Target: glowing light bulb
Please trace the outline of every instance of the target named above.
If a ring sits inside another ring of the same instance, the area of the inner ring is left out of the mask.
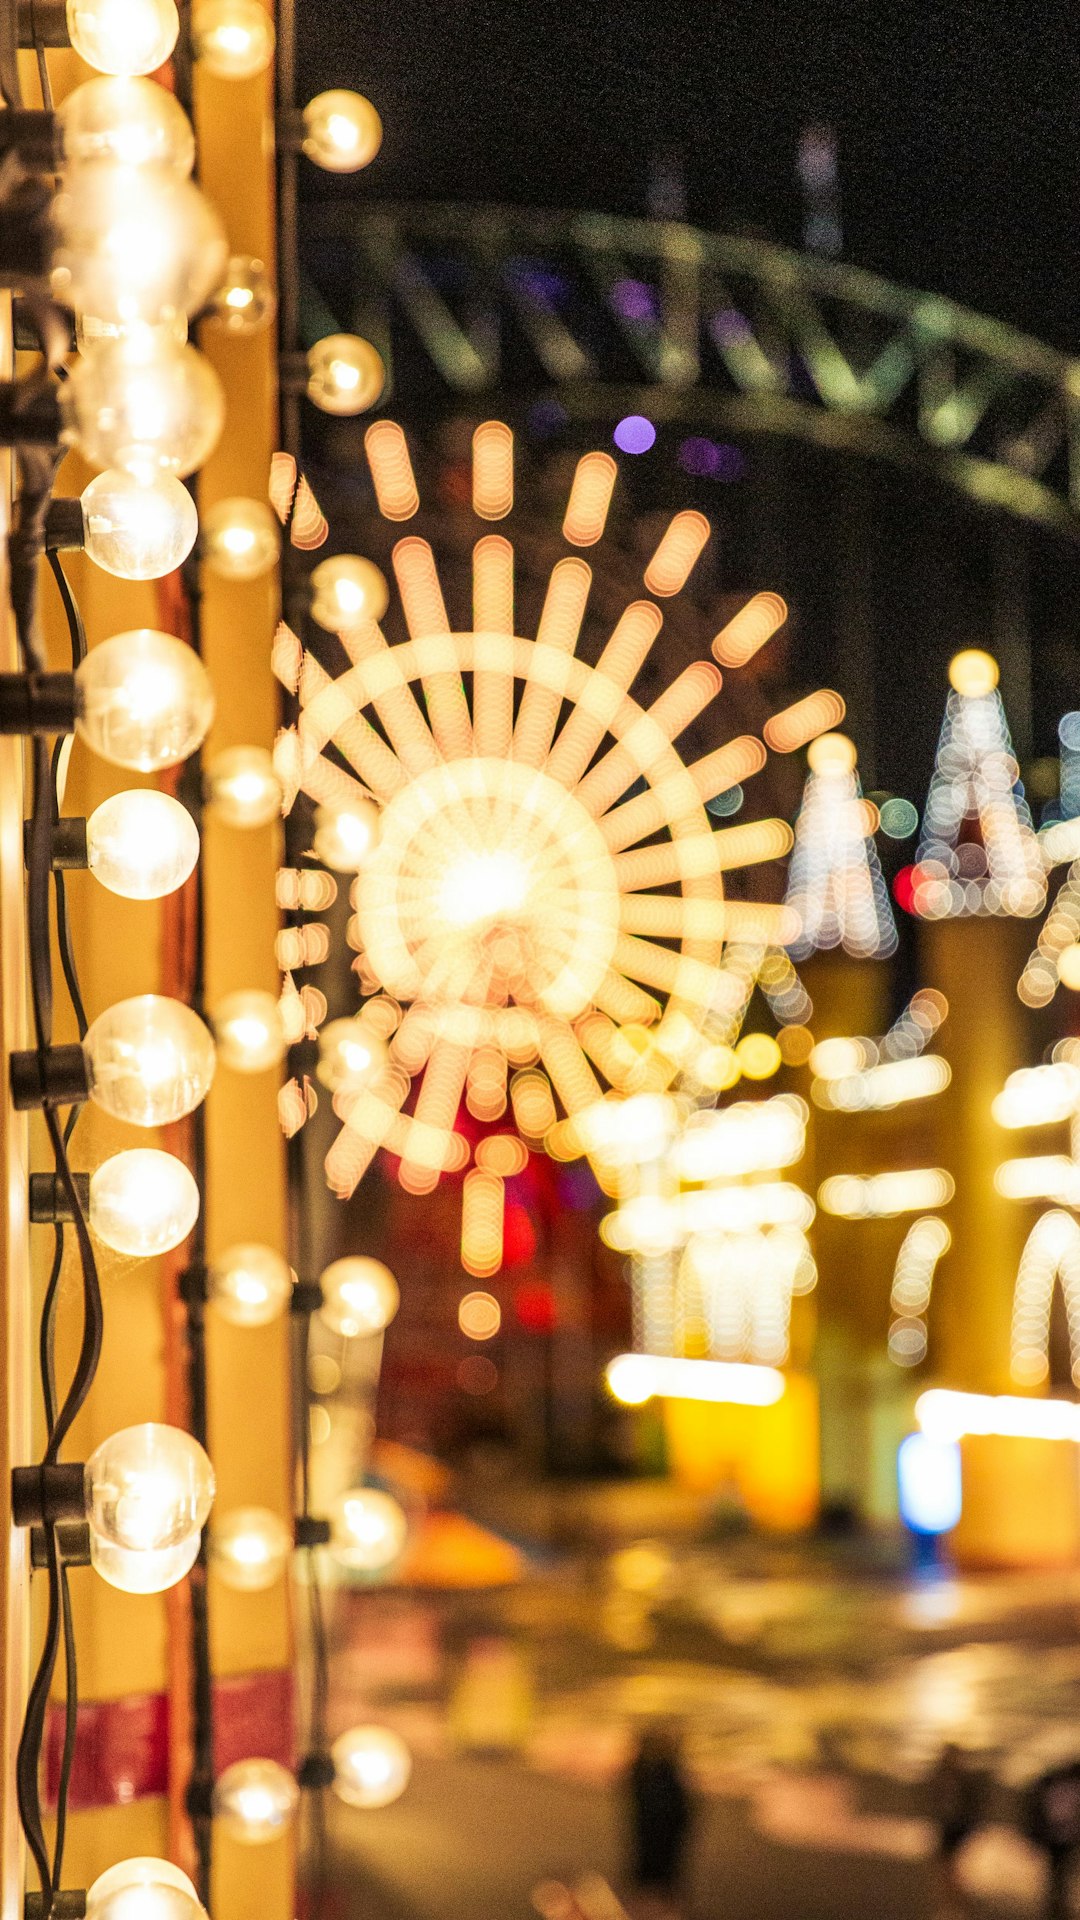
[[[163,473],[148,483],[123,470],[107,470],[92,480],[81,495],[85,552],[103,570],[118,577],[133,580],[158,579],[178,567],[191,551],[198,533],[198,515],[190,492],[174,475]]]
[[[91,67],[104,74],[128,76],[151,74],[169,58],[178,37],[179,17],[173,0],[67,0],[66,12],[68,32],[72,47]]]
[[[527,866],[512,853],[496,851],[472,854],[451,866],[439,890],[437,911],[448,924],[458,927],[476,926],[483,921],[511,916],[525,905],[529,891],[529,875]]]
[[[378,838],[379,810],[374,802],[356,801],[348,806],[335,809],[317,806],[314,852],[323,865],[337,872],[357,872]]]
[[[194,54],[211,75],[228,80],[250,79],[266,70],[274,53],[275,35],[271,16],[257,0],[201,0],[194,10],[192,30]]]
[[[395,1316],[399,1305],[399,1290],[394,1276],[384,1264],[368,1256],[352,1256],[335,1261],[323,1271],[319,1281],[323,1298],[321,1317],[331,1330],[346,1337],[369,1335],[383,1330]]]
[[[389,1729],[375,1725],[365,1725],[349,1730],[332,1744],[331,1755],[335,1767],[334,1792],[348,1805],[370,1809],[384,1807],[400,1797],[408,1784],[412,1768],[411,1754],[404,1741]]]
[[[308,382],[307,393],[312,402],[323,411],[340,416],[352,416],[368,410],[379,398],[385,385],[386,370],[378,351],[371,343],[356,335],[336,334],[322,338],[307,353]]]
[[[237,1072],[260,1073],[278,1065],[284,1056],[287,1044],[280,1010],[275,995],[259,990],[240,990],[227,996],[220,1002],[213,1015],[213,1024],[221,1063]]]
[[[372,1083],[384,1071],[388,1058],[388,1050],[385,1042],[369,1023],[358,1017],[340,1019],[327,1023],[319,1032],[319,1061],[316,1069],[318,1080],[333,1091],[344,1090],[356,1091]]]
[[[115,636],[92,649],[75,673],[78,704],[76,727],[93,751],[114,764],[146,772],[177,764],[193,752],[203,741],[214,716],[213,691],[205,669],[191,647],[166,634],[145,628]]]
[[[56,235],[51,286],[55,297],[105,322],[125,326],[141,322],[151,325],[196,312],[224,276],[229,255],[222,221],[203,194],[184,176],[162,167],[120,166],[111,161],[89,160],[67,170],[53,204],[52,217]]]
[[[237,1327],[250,1328],[271,1324],[286,1308],[293,1292],[294,1276],[286,1261],[270,1247],[254,1243],[240,1243],[229,1248],[215,1259],[209,1268],[208,1282],[209,1296],[224,1319]]]
[[[224,423],[224,397],[219,379],[204,357],[189,345],[151,329],[128,338],[104,339],[79,356],[60,392],[66,432],[75,438],[89,462],[100,467],[119,467],[146,481],[163,472],[184,477],[203,465],[216,445]]]
[[[211,1508],[215,1490],[214,1472],[205,1451],[192,1436],[174,1427],[145,1422],[113,1434],[91,1454],[84,1469],[92,1564],[107,1582],[127,1592],[159,1592],[174,1584],[189,1570],[199,1551],[201,1530]]]
[[[1000,677],[998,664],[991,655],[980,649],[964,649],[950,660],[948,671],[950,683],[956,692],[969,697],[980,697],[992,692],[997,685]]]
[[[260,500],[236,497],[221,500],[204,513],[202,524],[202,552],[208,567],[221,578],[241,582],[258,579],[277,564],[281,543],[278,523],[270,506]]]
[[[361,170],[373,160],[381,147],[383,134],[382,124],[376,109],[364,96],[348,90],[334,89],[315,96],[304,110],[302,148],[304,154],[324,170],[345,173]]]
[[[207,804],[225,825],[241,828],[254,828],[266,825],[281,815],[282,788],[274,771],[270,750],[256,747],[238,746],[215,755],[206,768],[205,787]]]
[[[119,1863],[108,1869],[91,1884],[86,1895],[86,1920],[199,1920],[204,1913],[192,1882],[182,1870],[169,1861],[152,1857],[136,1857]]]
[[[281,1518],[269,1509],[258,1507],[236,1508],[214,1524],[210,1539],[210,1552],[213,1566],[225,1585],[236,1591],[247,1592],[266,1591],[280,1578],[293,1546],[292,1533]]]
[[[374,563],[359,556],[345,554],[322,561],[313,569],[310,579],[312,618],[330,632],[339,632],[364,621],[381,619],[390,603],[386,578]]]
[[[77,86],[60,104],[56,111],[61,131],[64,157],[68,163],[105,160],[127,167],[159,166],[185,177],[191,174],[195,156],[195,143],[190,121],[172,92],[157,83],[144,78],[102,76]]]
[[[286,1831],[293,1820],[299,1800],[299,1790],[295,1778],[284,1767],[270,1760],[250,1759],[236,1763],[224,1770],[216,1782],[213,1797],[213,1811],[225,1830],[238,1840],[247,1844],[263,1844],[274,1840]]]
[[[159,899],[175,891],[192,874],[199,856],[199,832],[191,815],[177,800],[154,789],[137,789],[113,795],[96,808],[86,823],[89,870],[106,889],[121,897],[140,900]]]
[[[378,1489],[365,1487],[349,1490],[331,1504],[329,1515],[332,1533],[330,1550],[334,1558],[349,1569],[370,1574],[383,1572],[399,1558],[406,1544],[408,1529],[406,1515],[396,1500]]]
[[[90,1225],[104,1243],[118,1253],[138,1258],[154,1257],[177,1247],[189,1234],[199,1214],[199,1190],[189,1170],[173,1155],[154,1149],[138,1149],[122,1152],[104,1161],[90,1177]]]
[[[114,1004],[90,1024],[84,1043],[90,1067],[91,1094],[97,1104],[121,1120],[144,1127],[163,1126],[192,1112],[204,1099],[214,1077],[215,1051],[211,1034],[193,1010],[176,1000],[148,993]]]
[[[230,257],[224,279],[209,301],[205,317],[218,323],[229,333],[238,336],[247,336],[257,333],[269,324],[276,310],[276,297],[270,277],[262,261],[252,256],[235,255]]]

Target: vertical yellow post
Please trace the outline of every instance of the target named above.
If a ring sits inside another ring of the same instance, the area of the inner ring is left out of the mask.
[[[1,1884],[0,1909],[7,1920],[16,1920],[22,1909],[24,1851],[17,1814],[13,1758],[20,1734],[27,1689],[29,1574],[26,1533],[10,1527],[10,1468],[30,1461],[30,1284],[27,1215],[27,1130],[24,1117],[14,1112],[6,1086],[6,1063],[11,1051],[28,1045],[25,969],[25,923],[22,867],[23,793],[23,748],[18,738],[0,739],[0,1056],[5,1064],[5,1086],[0,1105],[0,1150],[6,1175],[0,1200],[0,1317],[5,1343],[3,1378],[4,1416],[0,1428],[0,1522],[7,1544],[0,1575],[0,1617],[3,1623],[2,1732],[5,1766],[0,1811]],[[10,456],[0,456],[0,671],[17,671],[21,665],[8,596],[6,545],[11,487]],[[10,378],[13,364],[10,296],[0,297],[0,376]]]
[[[1030,1217],[1022,1206],[1002,1198],[994,1187],[994,1170],[1007,1153],[1007,1140],[991,1116],[991,1105],[1009,1073],[1024,1063],[1023,1011],[1015,988],[1031,938],[1030,923],[1003,918],[931,921],[921,930],[922,976],[946,995],[950,1009],[937,1043],[952,1069],[951,1086],[933,1105],[942,1161],[956,1180],[956,1195],[947,1213],[954,1244],[942,1260],[935,1282],[930,1324],[933,1375],[947,1386],[985,1392],[1009,1391],[1010,1324],[1013,1288]]]

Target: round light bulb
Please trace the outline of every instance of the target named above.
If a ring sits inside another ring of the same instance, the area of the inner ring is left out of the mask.
[[[847,736],[840,733],[832,732],[819,735],[809,745],[807,751],[808,764],[812,772],[822,777],[844,777],[854,770],[857,760],[857,752],[854,744]]]
[[[162,166],[120,166],[108,160],[90,160],[68,169],[51,208],[56,240],[53,256],[52,290],[56,298],[107,323],[129,326],[138,322],[153,324],[196,312],[220,282],[227,268],[228,250],[223,224],[208,200],[190,180]]]
[[[364,412],[376,403],[383,391],[386,379],[385,366],[376,348],[366,340],[356,335],[337,334],[323,337],[307,353],[307,393],[312,402],[324,412],[340,416],[352,416]]]
[[[248,1592],[266,1591],[280,1578],[293,1546],[292,1533],[281,1518],[269,1509],[258,1507],[236,1508],[215,1523],[210,1538],[210,1554],[213,1566],[225,1585],[236,1591]]]
[[[259,990],[240,990],[225,997],[214,1011],[213,1024],[221,1064],[236,1071],[253,1074],[266,1071],[278,1065],[284,1057],[287,1045],[280,1008],[274,994]]]
[[[178,763],[190,755],[203,741],[214,716],[214,694],[204,666],[191,647],[169,635],[145,628],[116,636],[91,649],[76,671],[77,729],[94,752],[114,764],[148,773]]]
[[[321,561],[310,575],[311,611],[313,619],[328,631],[339,632],[365,621],[379,621],[390,603],[386,578],[374,563],[360,556],[344,554]]]
[[[115,794],[103,802],[87,819],[88,868],[106,889],[121,897],[140,900],[161,899],[181,886],[194,870],[200,851],[199,833],[191,814],[175,799],[154,789],[137,789]]]
[[[226,1249],[210,1266],[208,1277],[209,1296],[224,1319],[237,1327],[250,1328],[271,1324],[287,1307],[293,1293],[294,1277],[288,1263],[270,1247],[254,1243],[241,1243]]]
[[[261,259],[246,255],[235,255],[230,257],[223,282],[210,298],[205,317],[219,323],[230,335],[245,336],[255,334],[267,326],[274,316],[277,303],[272,281]]]
[[[224,397],[220,381],[207,360],[192,347],[150,328],[130,338],[104,339],[78,358],[60,391],[65,427],[92,465],[121,468],[146,481],[163,472],[184,477],[203,465],[218,442],[224,421]]]
[[[66,12],[68,32],[72,47],[91,67],[104,74],[128,76],[150,74],[165,63],[174,49],[179,31],[179,16],[173,0],[67,0]]]
[[[257,0],[200,0],[194,11],[192,24],[193,52],[209,73],[226,80],[241,80],[251,78],[265,71],[272,58],[275,44],[275,33],[271,16]]]
[[[395,1277],[384,1264],[368,1256],[353,1256],[340,1259],[330,1264],[321,1275],[319,1283],[322,1293],[321,1319],[335,1332],[348,1338],[369,1335],[385,1329],[397,1313],[400,1297]]]
[[[190,121],[172,91],[146,78],[102,76],[77,86],[55,110],[61,131],[64,156],[67,163],[106,160],[128,167],[159,166],[185,177],[192,173],[196,145]]]
[[[117,1003],[93,1020],[83,1041],[90,1068],[91,1094],[96,1103],[115,1117],[137,1126],[154,1127],[169,1124],[194,1111],[204,1099],[214,1078],[215,1050],[211,1034],[195,1012],[178,1000],[147,993]]]
[[[178,1246],[192,1230],[199,1213],[199,1191],[191,1172],[174,1156],[156,1149],[133,1149],[111,1156],[92,1173],[90,1183],[89,1223],[99,1238],[115,1252],[140,1259],[157,1256]]]
[[[142,482],[130,473],[113,468],[96,476],[81,494],[84,548],[89,558],[104,571],[127,580],[158,579],[177,568],[190,553],[198,533],[198,514],[190,492],[176,476],[164,472],[150,482]]]
[[[269,750],[257,747],[237,746],[216,754],[206,767],[204,780],[206,803],[224,825],[241,828],[257,828],[268,824],[281,815],[282,792]]]
[[[350,90],[334,89],[316,95],[303,111],[302,149],[305,155],[324,170],[343,173],[355,172],[365,167],[375,158],[382,144],[383,131],[380,117],[372,103],[363,96]]]
[[[213,1502],[215,1483],[211,1461],[193,1436],[174,1427],[145,1422],[113,1434],[91,1454],[85,1465],[85,1487],[93,1566],[109,1583],[129,1592],[156,1592],[174,1584],[190,1569],[199,1551],[201,1530]]]
[[[331,1504],[329,1515],[331,1530],[330,1550],[336,1560],[349,1569],[370,1574],[386,1571],[400,1556],[406,1544],[408,1529],[406,1516],[399,1503],[389,1495],[375,1488],[366,1487],[348,1490]]]
[[[1000,675],[998,664],[992,655],[980,649],[965,649],[953,656],[949,663],[948,673],[951,686],[964,697],[984,697],[994,690],[998,683]]]
[[[299,1789],[294,1776],[278,1763],[268,1760],[250,1759],[234,1763],[220,1775],[214,1787],[213,1810],[225,1830],[238,1840],[248,1844],[262,1844],[273,1840],[286,1831],[293,1819],[299,1802]]]
[[[361,1016],[330,1021],[319,1031],[319,1057],[316,1073],[321,1083],[333,1091],[358,1091],[376,1080],[386,1067],[389,1053],[385,1041]]]
[[[198,1920],[204,1914],[191,1879],[171,1862],[154,1857],[136,1857],[116,1864],[97,1878],[88,1889],[86,1899],[86,1920]]]
[[[379,810],[374,802],[359,800],[344,807],[333,809],[320,806],[316,808],[315,821],[314,852],[323,865],[337,872],[357,872],[378,839]]]
[[[220,578],[238,582],[252,581],[264,575],[277,564],[281,543],[279,523],[269,504],[256,499],[237,497],[222,499],[202,515],[202,553],[208,567]]]
[[[334,1791],[347,1805],[368,1809],[381,1808],[399,1798],[407,1786],[412,1770],[411,1753],[401,1737],[389,1729],[375,1725],[363,1725],[348,1731],[335,1740],[331,1748],[331,1756],[335,1768]]]

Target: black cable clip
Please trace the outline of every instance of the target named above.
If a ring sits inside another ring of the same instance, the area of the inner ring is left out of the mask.
[[[302,1759],[297,1770],[297,1780],[301,1790],[321,1790],[332,1786],[336,1777],[336,1769],[330,1754],[323,1752],[311,1752]]]
[[[51,1904],[47,1909],[44,1894],[39,1890],[28,1891],[24,1897],[24,1920],[83,1920],[87,1910],[87,1893],[85,1889],[53,1889],[51,1897]]]
[[[304,1514],[297,1516],[294,1523],[294,1545],[299,1548],[312,1548],[329,1545],[332,1535],[330,1522],[326,1519]]]

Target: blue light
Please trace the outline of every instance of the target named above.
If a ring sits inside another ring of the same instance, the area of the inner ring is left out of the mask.
[[[958,1443],[936,1440],[923,1433],[914,1433],[905,1438],[898,1449],[897,1464],[900,1515],[906,1526],[914,1533],[925,1535],[942,1535],[956,1526],[961,1516],[962,1506],[960,1449]]]

